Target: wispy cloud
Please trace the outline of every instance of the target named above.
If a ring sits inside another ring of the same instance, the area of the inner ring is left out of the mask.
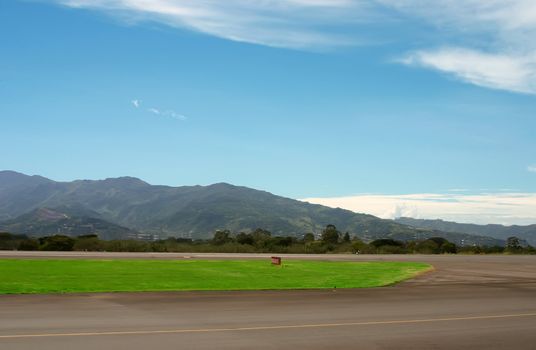
[[[429,44],[437,48],[426,48],[417,50],[402,58],[399,62],[436,70],[452,75],[463,81],[483,87],[532,94],[536,94],[536,41],[532,38],[536,37],[536,2],[532,0],[438,0],[431,2],[419,0],[378,0],[398,11],[431,24],[448,37],[447,42]]]
[[[343,197],[321,198],[307,198],[302,200],[312,203],[320,204],[332,207],[339,207],[357,212],[370,214],[391,219],[403,216],[427,219],[442,219],[460,222],[486,224],[492,223],[509,225],[514,224],[536,224],[536,193],[500,193],[467,194],[457,193],[440,194],[432,193],[397,195],[367,194]]]
[[[166,109],[168,110],[163,110],[159,108],[154,107],[150,107],[145,109],[148,113],[150,113],[154,115],[160,116],[182,121],[188,119],[185,115],[178,113],[172,110]],[[141,100],[135,99],[134,99],[130,101],[134,107],[134,108],[139,109],[141,106]]]
[[[118,15],[130,22],[153,21],[176,27],[185,28],[227,39],[277,47],[306,48],[333,46],[345,44],[350,39],[324,32],[327,25],[335,25],[338,20],[348,17],[348,10],[360,7],[359,1],[351,0],[259,0],[255,1],[247,0],[120,0],[52,0],[66,6],[99,10]]]
[[[164,115],[177,120],[186,120],[187,118],[187,117],[179,113],[178,113],[169,110],[164,112]]]
[[[527,167],[527,170],[530,172],[536,173],[536,163],[535,165],[531,165]]]
[[[148,108],[147,111],[154,114],[159,115],[161,114],[160,110],[159,110],[155,108]]]
[[[386,42],[401,42],[407,45],[409,54],[400,53],[399,63],[436,70],[453,76],[465,82],[484,87],[522,93],[536,94],[536,1],[530,0],[273,0],[49,0],[69,7],[102,11],[132,23],[151,21],[174,27],[187,29],[231,40],[284,48],[303,49],[320,49],[371,42],[375,43],[387,32],[391,34]],[[434,35],[425,30],[420,37],[407,36],[406,31],[396,29],[397,24],[402,29],[409,22],[427,26]]]
[[[399,61],[405,64],[430,68],[454,75],[456,78],[479,86],[529,94],[536,93],[536,56],[530,55],[519,55],[500,54],[494,53],[490,54],[468,49],[452,48],[445,48],[433,51],[418,51],[410,54]]]
[[[186,116],[183,115],[172,110],[165,110],[163,111],[157,108],[152,107],[147,109],[147,111],[153,114],[160,116],[166,117],[177,120],[187,120]]]

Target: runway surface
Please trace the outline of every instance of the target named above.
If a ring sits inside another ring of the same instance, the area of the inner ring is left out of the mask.
[[[288,291],[123,293],[0,296],[0,349],[294,349],[298,348],[323,349],[536,349],[536,256],[474,256],[376,255],[372,256],[334,255],[283,255],[283,259],[423,261],[434,265],[436,270],[395,286],[371,289]],[[242,259],[265,259],[270,255],[117,253],[50,253],[25,253],[24,258],[67,258]],[[0,252],[0,258],[21,258],[20,253]]]

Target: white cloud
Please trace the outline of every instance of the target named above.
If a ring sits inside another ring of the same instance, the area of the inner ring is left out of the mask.
[[[185,28],[227,39],[277,47],[306,48],[335,46],[347,43],[347,39],[329,34],[319,28],[338,22],[348,15],[348,10],[357,8],[360,1],[350,0],[260,0],[256,1],[246,0],[128,0],[52,0],[69,7],[95,9],[114,14],[130,22],[153,21],[176,27]]]
[[[171,110],[168,110],[164,112],[163,115],[167,116],[173,119],[180,120],[185,120],[187,119],[186,116],[185,116],[181,114]]]
[[[536,223],[536,193],[504,193],[463,194],[459,193],[439,194],[430,193],[401,195],[389,195],[367,194],[343,197],[323,198],[307,198],[302,201],[351,210],[355,212],[366,213],[381,217],[390,219],[403,216],[426,219],[441,219],[459,222],[485,224],[493,223],[506,225],[517,224],[523,225]]]
[[[536,173],[536,164],[534,165],[528,166],[527,169],[530,173],[531,172]]]
[[[318,49],[371,42],[376,44],[389,33],[388,42],[402,42],[407,44],[410,53],[398,62],[440,71],[454,76],[463,81],[484,87],[524,93],[536,94],[536,1],[532,0],[295,0],[71,0],[48,0],[68,7],[99,10],[116,16],[130,23],[152,21],[179,28],[184,28],[231,40],[278,47],[301,49]],[[407,23],[426,24],[426,28],[416,37],[410,37],[404,29]]]
[[[466,82],[485,87],[523,93],[536,94],[536,12],[536,1],[532,0],[437,0],[432,2],[421,0],[377,0],[409,16],[420,18],[424,21],[430,23],[449,38],[448,42],[432,45],[437,47],[443,45],[442,49],[419,49],[399,61],[403,63],[424,67],[450,74]]]
[[[185,120],[188,118],[182,114],[176,112],[172,110],[165,110],[163,111],[157,108],[152,107],[147,109],[147,111],[153,114],[160,116],[166,117],[177,120]]]
[[[376,0],[376,2],[395,9],[400,12],[416,17],[417,16],[425,20],[444,27],[457,27],[462,30],[468,30],[477,27],[482,30],[492,31],[503,30],[514,30],[527,27],[536,28],[536,7],[533,0],[436,0],[432,2],[425,0]]]
[[[147,111],[154,114],[159,115],[161,114],[160,110],[156,108],[148,108]]]
[[[136,108],[140,108],[139,107],[141,103],[141,101],[136,99],[135,100],[131,100],[132,105]]]
[[[416,65],[434,69],[451,74],[460,79],[473,84],[489,88],[507,90],[515,92],[528,93],[536,93],[536,55],[528,55],[522,56],[483,53],[478,51],[460,48],[445,48],[433,51],[418,51],[411,54],[404,58],[401,62],[410,65]]]

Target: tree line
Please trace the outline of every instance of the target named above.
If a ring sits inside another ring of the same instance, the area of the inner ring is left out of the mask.
[[[263,253],[303,253],[307,254],[340,253],[367,254],[455,254],[459,253],[474,254],[504,253],[515,254],[536,254],[536,248],[529,246],[522,246],[519,239],[515,237],[508,238],[505,246],[467,246],[461,247],[441,237],[434,237],[426,239],[405,242],[387,238],[375,240],[367,243],[355,236],[351,236],[348,232],[342,233],[333,225],[327,225],[318,238],[310,232],[301,237],[285,236],[274,236],[268,231],[260,228],[248,233],[244,232],[234,233],[228,230],[217,230],[211,239],[197,240],[170,237],[166,239],[148,242],[139,240],[102,240],[95,234],[84,235],[73,237],[62,235],[54,235],[37,238],[7,233],[0,233],[0,250],[12,250],[73,251],[146,252],[210,252]]]

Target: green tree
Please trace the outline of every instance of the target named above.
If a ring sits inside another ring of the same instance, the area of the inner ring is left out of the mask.
[[[271,244],[278,246],[282,246],[286,247],[291,246],[294,240],[293,237],[287,236],[285,237],[277,236],[273,238],[272,237]]]
[[[7,232],[0,232],[0,241],[8,241],[13,239],[13,235]]]
[[[102,241],[100,241],[97,235],[87,235],[83,236],[79,236],[76,240],[73,247],[73,250],[80,251],[100,251],[104,250],[104,245]]]
[[[378,239],[371,242],[370,245],[371,245],[377,248],[384,246],[388,246],[403,247],[404,245],[404,243],[403,242],[386,238],[388,239]]]
[[[424,254],[439,254],[440,252],[440,244],[443,242],[438,242],[437,240],[431,239],[425,239],[427,240],[417,242],[417,243],[414,248],[416,252]]]
[[[507,250],[513,252],[518,251],[522,249],[519,238],[514,236],[512,237],[507,238],[506,245]]]
[[[252,232],[251,235],[252,236],[254,241],[254,245],[257,247],[262,248],[267,246],[271,238],[271,232],[260,228],[258,228]]]
[[[346,232],[343,237],[343,242],[348,243],[352,240],[351,239],[349,233],[350,232]]]
[[[361,240],[357,238],[355,238],[352,242],[352,247],[355,253],[366,253],[370,252],[369,246],[364,242]]]
[[[254,240],[253,236],[251,234],[247,234],[247,233],[242,232],[236,235],[236,239],[237,243],[242,244],[247,244],[252,245],[255,243]]]
[[[20,242],[17,249],[19,250],[28,251],[34,251],[39,249],[39,242],[35,239],[28,238],[21,241]]]
[[[445,242],[441,247],[441,249],[442,253],[455,254],[456,254],[458,249],[456,245],[457,244],[455,244],[451,242]]]
[[[303,238],[303,241],[306,243],[313,242],[315,241],[315,237],[313,233],[306,233]]]
[[[125,252],[147,252],[151,251],[151,247],[150,243],[138,240],[128,239],[130,240],[120,240],[102,241],[104,244],[104,248],[106,251]]]
[[[17,244],[17,242],[15,242],[15,237],[9,233],[5,232],[0,232],[0,250],[11,250],[15,248]]]
[[[326,226],[322,233],[322,239],[323,243],[330,244],[337,244],[339,240],[340,236],[340,233],[335,226],[330,224]]]
[[[224,245],[222,244],[228,243],[232,241],[231,234],[232,233],[228,230],[217,230],[214,235],[213,240],[212,238],[212,243],[216,245]]]
[[[40,250],[49,251],[72,251],[75,241],[73,238],[63,235],[56,235],[52,236],[39,238],[40,245]]]

